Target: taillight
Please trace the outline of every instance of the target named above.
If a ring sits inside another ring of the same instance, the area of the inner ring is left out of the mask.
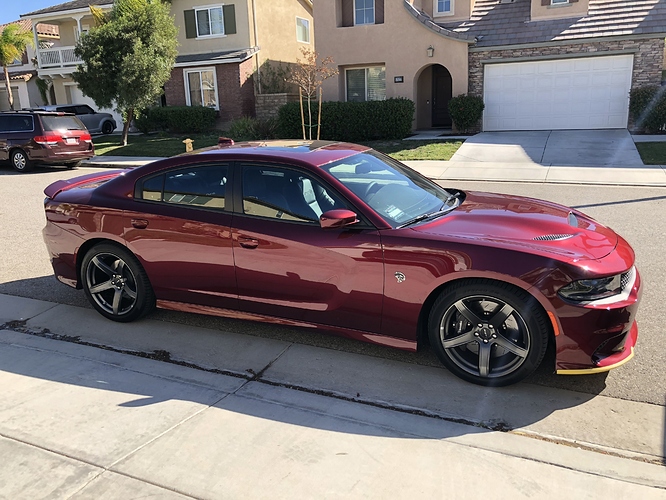
[[[48,146],[56,145],[61,141],[61,137],[54,135],[49,135],[45,136],[38,136],[34,137],[34,141],[39,144],[44,145],[50,145]]]
[[[85,141],[83,142],[91,143],[92,141],[91,135],[89,133],[85,133],[80,136],[80,140]]]

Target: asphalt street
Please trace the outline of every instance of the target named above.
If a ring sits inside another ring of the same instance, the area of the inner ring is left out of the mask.
[[[554,376],[547,361],[526,383],[538,386],[558,387],[589,394],[601,394],[612,397],[665,406],[666,380],[663,376],[666,361],[662,353],[661,319],[666,317],[666,306],[662,299],[666,294],[666,265],[663,250],[666,246],[665,216],[666,188],[619,187],[518,183],[462,182],[451,183],[441,183],[447,187],[508,193],[547,199],[577,208],[617,231],[633,245],[637,255],[637,263],[643,278],[644,291],[639,318],[639,341],[634,360],[622,367],[607,374],[579,377]],[[88,168],[75,171],[40,168],[29,174],[16,174],[7,167],[0,167],[0,195],[4,201],[0,209],[0,237],[3,259],[0,268],[0,293],[89,308],[83,293],[60,284],[54,278],[41,234],[45,222],[42,204],[44,187],[56,180],[94,171]],[[222,330],[311,345],[421,365],[440,366],[429,348],[412,354],[302,330],[167,311],[156,311],[150,318],[162,321]]]

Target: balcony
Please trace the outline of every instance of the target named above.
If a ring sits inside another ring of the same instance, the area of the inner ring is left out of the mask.
[[[39,69],[60,68],[70,68],[73,70],[77,65],[82,63],[83,61],[74,54],[75,46],[64,46],[50,49],[38,49],[39,65]]]

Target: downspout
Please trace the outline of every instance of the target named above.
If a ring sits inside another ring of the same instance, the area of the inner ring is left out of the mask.
[[[258,41],[258,34],[257,21],[255,0],[252,0],[253,27],[254,35],[254,44],[257,48],[259,46]],[[262,92],[260,71],[259,56],[260,51],[258,49],[255,55],[255,61],[257,80],[257,85],[258,93],[261,94]]]

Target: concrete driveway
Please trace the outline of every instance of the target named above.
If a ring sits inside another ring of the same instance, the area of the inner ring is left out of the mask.
[[[503,132],[484,132],[467,139],[450,161],[465,162],[523,163],[547,166],[583,166],[644,167],[629,131],[622,129],[608,129],[606,130],[570,130]]]

